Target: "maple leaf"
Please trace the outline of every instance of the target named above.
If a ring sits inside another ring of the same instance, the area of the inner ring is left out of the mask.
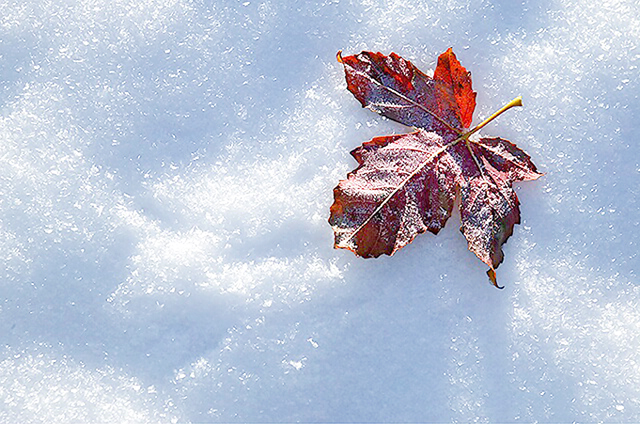
[[[335,235],[335,247],[348,249],[365,258],[392,255],[426,230],[436,234],[442,229],[450,216],[457,196],[460,200],[461,230],[472,252],[489,267],[487,273],[492,283],[499,288],[494,271],[503,260],[502,246],[513,232],[514,225],[520,222],[519,201],[512,187],[513,182],[538,179],[541,175],[527,154],[509,141],[499,138],[477,138],[475,133],[507,109],[523,105],[519,96],[480,124],[470,130],[476,97],[469,72],[462,66],[451,49],[440,55],[433,77],[425,75],[410,62],[393,53],[389,55],[364,51],[357,55],[342,57],[339,51],[337,57],[344,66],[348,88],[363,106],[400,123],[417,128],[415,132],[374,138],[350,152],[360,165],[334,188],[334,199],[329,220]]]

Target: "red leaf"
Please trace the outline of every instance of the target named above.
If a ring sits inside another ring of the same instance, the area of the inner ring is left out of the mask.
[[[527,154],[509,141],[498,138],[471,138],[479,129],[510,107],[522,105],[518,97],[481,124],[470,130],[476,95],[472,88],[470,73],[459,63],[452,50],[448,50],[439,57],[433,78],[424,74],[410,62],[393,53],[389,57],[378,53],[366,52],[342,58],[338,52],[338,59],[344,66],[348,88],[362,105],[400,123],[418,128],[413,133],[375,138],[351,152],[360,165],[334,188],[334,200],[329,221],[335,233],[335,247],[348,249],[365,258],[391,255],[427,230],[436,234],[443,228],[452,211],[456,195],[460,195],[461,231],[468,242],[469,249],[490,267],[488,275],[496,287],[495,269],[503,260],[502,246],[513,232],[513,226],[520,222],[519,201],[512,187],[512,182],[536,179],[541,176]]]

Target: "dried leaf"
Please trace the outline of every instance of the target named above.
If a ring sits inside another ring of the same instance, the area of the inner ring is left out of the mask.
[[[509,141],[498,138],[472,138],[477,131],[507,109],[521,105],[520,97],[515,99],[479,125],[469,131],[477,95],[472,89],[470,73],[460,64],[452,50],[448,50],[440,56],[433,78],[426,75],[409,62],[392,52],[388,57],[380,53],[364,52],[354,56],[343,57],[338,52],[338,59],[344,66],[348,88],[363,106],[417,130],[408,134],[377,137],[351,152],[360,165],[334,188],[334,200],[329,221],[335,233],[335,247],[348,249],[365,258],[391,255],[427,230],[436,234],[443,228],[452,211],[456,196],[460,196],[461,230],[467,240],[469,249],[489,266],[488,276],[496,287],[495,269],[503,260],[502,246],[513,232],[513,226],[520,222],[519,201],[512,187],[512,182],[536,179],[541,176],[527,154]]]

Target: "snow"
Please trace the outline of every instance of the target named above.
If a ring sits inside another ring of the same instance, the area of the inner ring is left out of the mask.
[[[427,1],[418,0],[294,2],[211,0],[56,0],[0,1],[0,329],[0,422],[640,422],[640,283],[638,265],[640,149],[637,143],[640,83],[640,6],[635,0]],[[517,185],[523,221],[505,246],[505,261],[498,270],[502,292],[488,284],[484,265],[467,249],[456,214],[438,236],[423,235],[392,257],[364,260],[332,247],[333,235],[327,222],[333,187],[356,165],[348,152],[369,138],[408,130],[363,109],[347,91],[336,52],[395,51],[426,71],[434,68],[437,55],[451,46],[472,75],[479,99],[474,124],[520,94],[525,107],[511,110],[482,130],[482,134],[506,137],[528,152],[545,177]]]

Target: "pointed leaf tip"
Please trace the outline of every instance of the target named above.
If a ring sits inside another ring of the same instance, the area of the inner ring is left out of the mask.
[[[487,272],[487,274],[491,282],[496,288],[500,289],[504,289],[504,286],[500,286],[497,284],[497,280],[496,273],[494,269],[489,269]]]
[[[336,55],[336,58],[339,63],[343,63],[342,56],[342,50],[339,50]]]

